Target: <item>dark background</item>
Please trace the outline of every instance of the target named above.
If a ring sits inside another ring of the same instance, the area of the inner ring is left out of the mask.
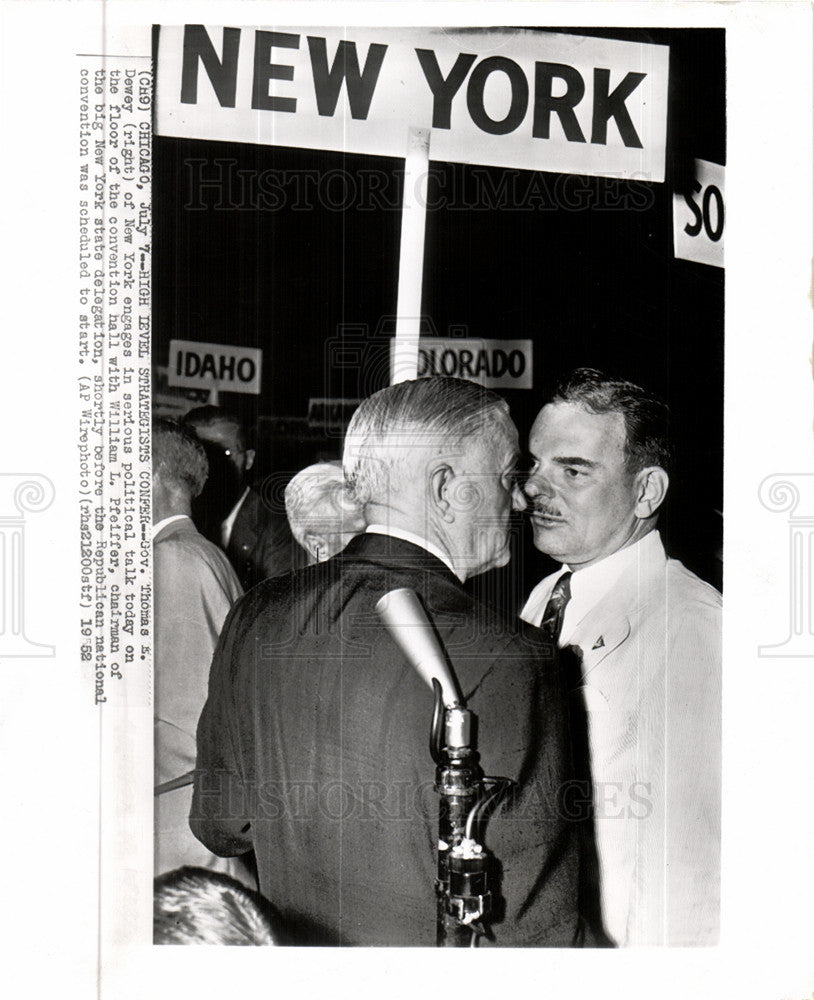
[[[427,333],[494,338],[531,338],[534,342],[534,389],[504,392],[523,438],[557,376],[579,364],[602,368],[652,389],[670,403],[678,464],[662,524],[668,551],[719,587],[722,495],[724,270],[673,258],[672,195],[690,184],[694,157],[725,164],[725,42],[723,29],[574,29],[573,33],[670,44],[667,170],[664,184],[439,163],[431,163],[422,307]],[[388,384],[387,343],[393,332],[397,290],[402,161],[380,157],[208,141],[154,138],[153,235],[154,361],[166,365],[170,338],[180,338],[263,348],[263,384],[261,397],[221,394],[221,403],[239,411],[256,430],[259,474],[285,479],[312,460],[340,455],[342,427],[308,425],[308,399],[316,397],[357,399]],[[478,584],[514,604],[551,565],[534,551],[518,523],[514,568]],[[200,187],[200,178],[221,184]]]

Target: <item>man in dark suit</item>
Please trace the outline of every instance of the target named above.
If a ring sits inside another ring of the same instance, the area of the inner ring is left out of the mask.
[[[333,559],[260,585],[240,602],[228,619],[213,661],[208,699],[199,724],[197,774],[190,822],[194,833],[215,852],[228,857],[255,848],[261,892],[273,902],[293,938],[302,943],[361,945],[434,945],[438,807],[427,743],[433,696],[376,617],[375,604],[390,588],[409,587],[418,593],[446,649],[467,705],[477,718],[477,745],[485,774],[510,777],[517,783],[512,797],[489,821],[484,842],[497,861],[492,884],[499,901],[492,924],[495,944],[568,946],[579,942],[577,844],[559,798],[570,772],[564,696],[551,647],[538,631],[475,602],[462,585],[467,578],[508,561],[509,515],[517,496],[513,473],[518,456],[517,433],[504,402],[490,391],[456,379],[432,378],[392,386],[363,401],[351,422],[345,445],[344,471],[364,511],[367,529]]]
[[[259,491],[249,483],[249,474],[254,464],[255,450],[250,448],[241,422],[234,414],[218,406],[206,405],[189,411],[182,419],[182,424],[193,431],[204,444],[210,468],[210,475],[204,490],[193,507],[193,516],[200,531],[226,552],[245,591],[266,578],[282,574],[306,564],[304,554],[293,538],[284,511],[272,509]]]

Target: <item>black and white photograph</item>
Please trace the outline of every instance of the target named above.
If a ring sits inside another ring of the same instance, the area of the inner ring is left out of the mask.
[[[0,745],[7,812],[8,980],[13,990],[118,997],[209,995],[254,988],[400,997],[446,989],[644,997],[653,993],[802,1000],[814,990],[809,954],[814,862],[806,744],[814,686],[814,536],[811,363],[812,257],[812,9],[809,3],[410,3],[1,0],[4,135],[22,156],[4,159],[8,219],[3,298],[7,335],[6,460],[0,478]],[[47,911],[54,931],[37,947],[33,928]]]
[[[153,356],[155,364],[153,455],[157,875],[188,865],[229,872],[268,903],[280,943],[330,945],[552,946],[713,945],[719,927],[722,444],[726,126],[724,29],[462,29],[274,30],[188,25],[156,30],[153,168]],[[193,920],[179,888],[157,911],[157,941],[174,914]],[[424,675],[444,668],[451,691],[434,694]]]

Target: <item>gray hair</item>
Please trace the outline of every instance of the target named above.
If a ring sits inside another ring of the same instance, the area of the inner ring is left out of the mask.
[[[354,511],[355,504],[348,491],[343,476],[342,463],[338,461],[317,463],[307,467],[296,474],[287,485],[285,491],[285,507],[289,525],[296,541],[303,547],[306,534],[310,531],[324,531],[327,526],[337,532],[343,531],[343,523]]]
[[[371,502],[385,502],[389,492],[398,488],[398,484],[415,473],[416,452],[429,453],[456,447],[492,428],[496,422],[509,429],[511,423],[507,403],[492,391],[468,381],[450,377],[434,376],[399,383],[381,390],[364,400],[354,413],[347,430],[343,459],[345,477],[352,494],[361,507]]]
[[[153,471],[164,484],[170,489],[188,494],[193,499],[200,495],[209,473],[208,460],[203,446],[193,433],[175,421],[167,418],[154,417],[152,423],[152,457]]]

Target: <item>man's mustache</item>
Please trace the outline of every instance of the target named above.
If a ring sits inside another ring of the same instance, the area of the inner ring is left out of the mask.
[[[549,505],[531,503],[529,513],[533,516],[546,516],[558,518],[562,517],[562,513],[560,510]]]

